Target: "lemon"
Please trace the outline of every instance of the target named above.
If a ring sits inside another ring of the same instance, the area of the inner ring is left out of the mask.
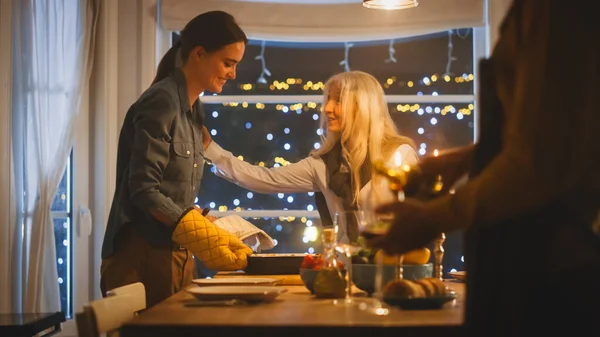
[[[431,254],[429,249],[425,247],[417,249],[408,252],[404,254],[404,259],[403,263],[406,264],[426,264],[429,262],[430,256]]]
[[[382,256],[383,265],[392,265],[396,264],[396,256],[384,254],[386,253],[381,249],[376,252],[374,259],[375,263],[377,263]]]
[[[425,247],[417,249],[408,252],[404,254],[403,264],[413,264],[417,265],[428,264],[430,257],[430,250]],[[396,256],[392,255],[387,255],[383,250],[379,250],[375,255],[375,262],[377,262],[380,257],[383,257],[383,265],[392,265],[396,264]]]

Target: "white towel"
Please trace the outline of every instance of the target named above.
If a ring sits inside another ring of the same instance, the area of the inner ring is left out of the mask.
[[[235,235],[247,245],[253,249],[253,251],[258,252],[271,249],[275,246],[275,242],[266,232],[239,216],[235,215],[230,215],[218,219],[214,221],[214,224],[226,230]]]

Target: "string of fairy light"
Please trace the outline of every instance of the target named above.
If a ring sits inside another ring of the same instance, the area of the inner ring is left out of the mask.
[[[288,79],[276,80],[269,82],[265,82],[260,84],[246,83],[239,84],[239,88],[249,94],[258,89],[263,89],[260,87],[267,87],[271,91],[280,91],[297,90],[298,87],[301,87],[303,91],[318,93],[323,90],[325,84],[321,81],[305,81],[301,78],[286,78]],[[435,73],[430,76],[426,76],[420,79],[400,80],[395,76],[388,77],[382,84],[384,89],[389,89],[395,86],[402,88],[415,88],[418,86],[429,87],[437,82],[453,82],[457,84],[466,84],[474,80],[474,75],[470,74],[464,73],[459,76],[453,76],[446,74],[442,75]],[[423,92],[417,91],[416,95],[423,95]],[[439,95],[434,90],[430,95]]]
[[[381,80],[382,87],[387,90],[402,89],[413,89],[417,96],[429,95],[438,96],[437,90],[445,84],[472,86],[475,77],[472,73],[453,74],[452,69],[452,64],[456,59],[453,54],[453,36],[462,37],[458,31],[448,31],[448,59],[445,69],[441,72],[417,78],[403,78],[399,76],[390,76]],[[273,79],[270,71],[267,67],[266,44],[263,40],[260,45],[260,52],[253,58],[260,62],[262,69],[256,82],[238,83],[239,89],[243,91],[245,95],[255,95],[259,92],[270,91],[274,94],[303,91],[312,94],[322,94],[325,85],[322,81],[312,80],[296,77]],[[433,128],[438,124],[440,116],[452,116],[459,120],[474,113],[474,105],[470,103],[459,104],[414,103],[390,104],[390,112],[405,113],[412,113],[422,116],[429,116],[429,123]],[[321,102],[309,102],[282,104],[239,102],[223,102],[221,106],[242,109],[269,110],[273,109],[284,114],[312,114],[312,119],[316,121],[320,120]],[[275,226],[275,231],[281,231],[283,222],[291,223],[299,221],[306,226],[302,239],[303,243],[308,244],[307,253],[313,253],[314,249],[311,245],[318,240],[318,230],[314,225],[313,221],[305,217],[282,217],[278,219],[280,223]],[[283,156],[278,156],[269,162],[249,162],[262,167],[270,167],[274,168],[288,165],[292,162]],[[344,46],[344,59],[338,63],[346,71],[351,70],[350,50],[355,44],[346,42]],[[395,40],[389,40],[388,55],[383,61],[387,63],[397,63],[395,47]],[[244,198],[237,197],[232,200],[233,211],[252,210],[242,206]],[[293,205],[297,193],[288,194],[278,193],[277,197],[283,201]],[[418,153],[422,156],[428,153],[436,153],[437,149],[427,150],[427,143],[418,143]],[[208,206],[221,212],[229,211],[228,205],[218,205],[214,202],[210,202]],[[273,141],[276,137],[274,132],[263,135],[269,141]],[[292,147],[291,142],[282,144],[284,151],[289,151]],[[251,200],[255,195],[251,192],[244,192],[247,200]],[[214,118],[219,118],[219,112],[215,109],[210,115]],[[416,130],[419,135],[426,134],[423,126]],[[323,130],[318,127],[314,132],[319,136],[323,135]],[[252,129],[252,123],[247,121],[244,125],[246,129]],[[209,131],[214,136],[218,135],[218,130],[213,128]],[[308,204],[306,210],[315,211],[315,206]],[[317,150],[320,146],[320,142],[316,142],[312,145]],[[290,127],[285,127],[284,134],[290,134]],[[239,154],[238,160],[249,160]],[[314,196],[311,191],[308,196]],[[216,168],[212,167],[213,173]]]

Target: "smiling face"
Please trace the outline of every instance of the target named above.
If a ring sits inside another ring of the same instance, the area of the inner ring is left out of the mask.
[[[324,107],[324,111],[327,117],[327,128],[329,132],[341,132],[341,117],[343,113],[341,102],[341,90],[338,84],[333,84],[329,90],[328,95],[326,99],[326,103]]]
[[[245,44],[242,42],[237,42],[225,46],[218,50],[208,53],[201,47],[195,47],[191,54],[191,60],[198,84],[202,89],[210,91],[217,94],[221,92],[227,80],[232,80],[236,78],[236,70],[238,63],[242,60],[245,50]]]

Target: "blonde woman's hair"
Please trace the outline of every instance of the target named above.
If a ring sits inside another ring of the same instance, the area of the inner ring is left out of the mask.
[[[360,180],[360,171],[368,152],[371,162],[378,160],[386,161],[400,145],[407,144],[414,148],[414,143],[410,138],[400,135],[394,122],[389,114],[388,107],[383,89],[378,81],[370,74],[360,71],[350,71],[333,75],[326,83],[324,89],[324,99],[321,115],[321,127],[324,131],[321,137],[321,146],[318,150],[312,151],[312,155],[319,156],[329,152],[340,140],[342,147],[342,154],[348,161],[351,173],[354,191],[354,202],[358,201],[359,192],[362,184]],[[328,132],[326,128],[327,117],[325,109],[332,86],[340,90],[340,103],[342,110],[340,132]],[[376,185],[381,178],[376,175],[372,175],[371,179]]]

